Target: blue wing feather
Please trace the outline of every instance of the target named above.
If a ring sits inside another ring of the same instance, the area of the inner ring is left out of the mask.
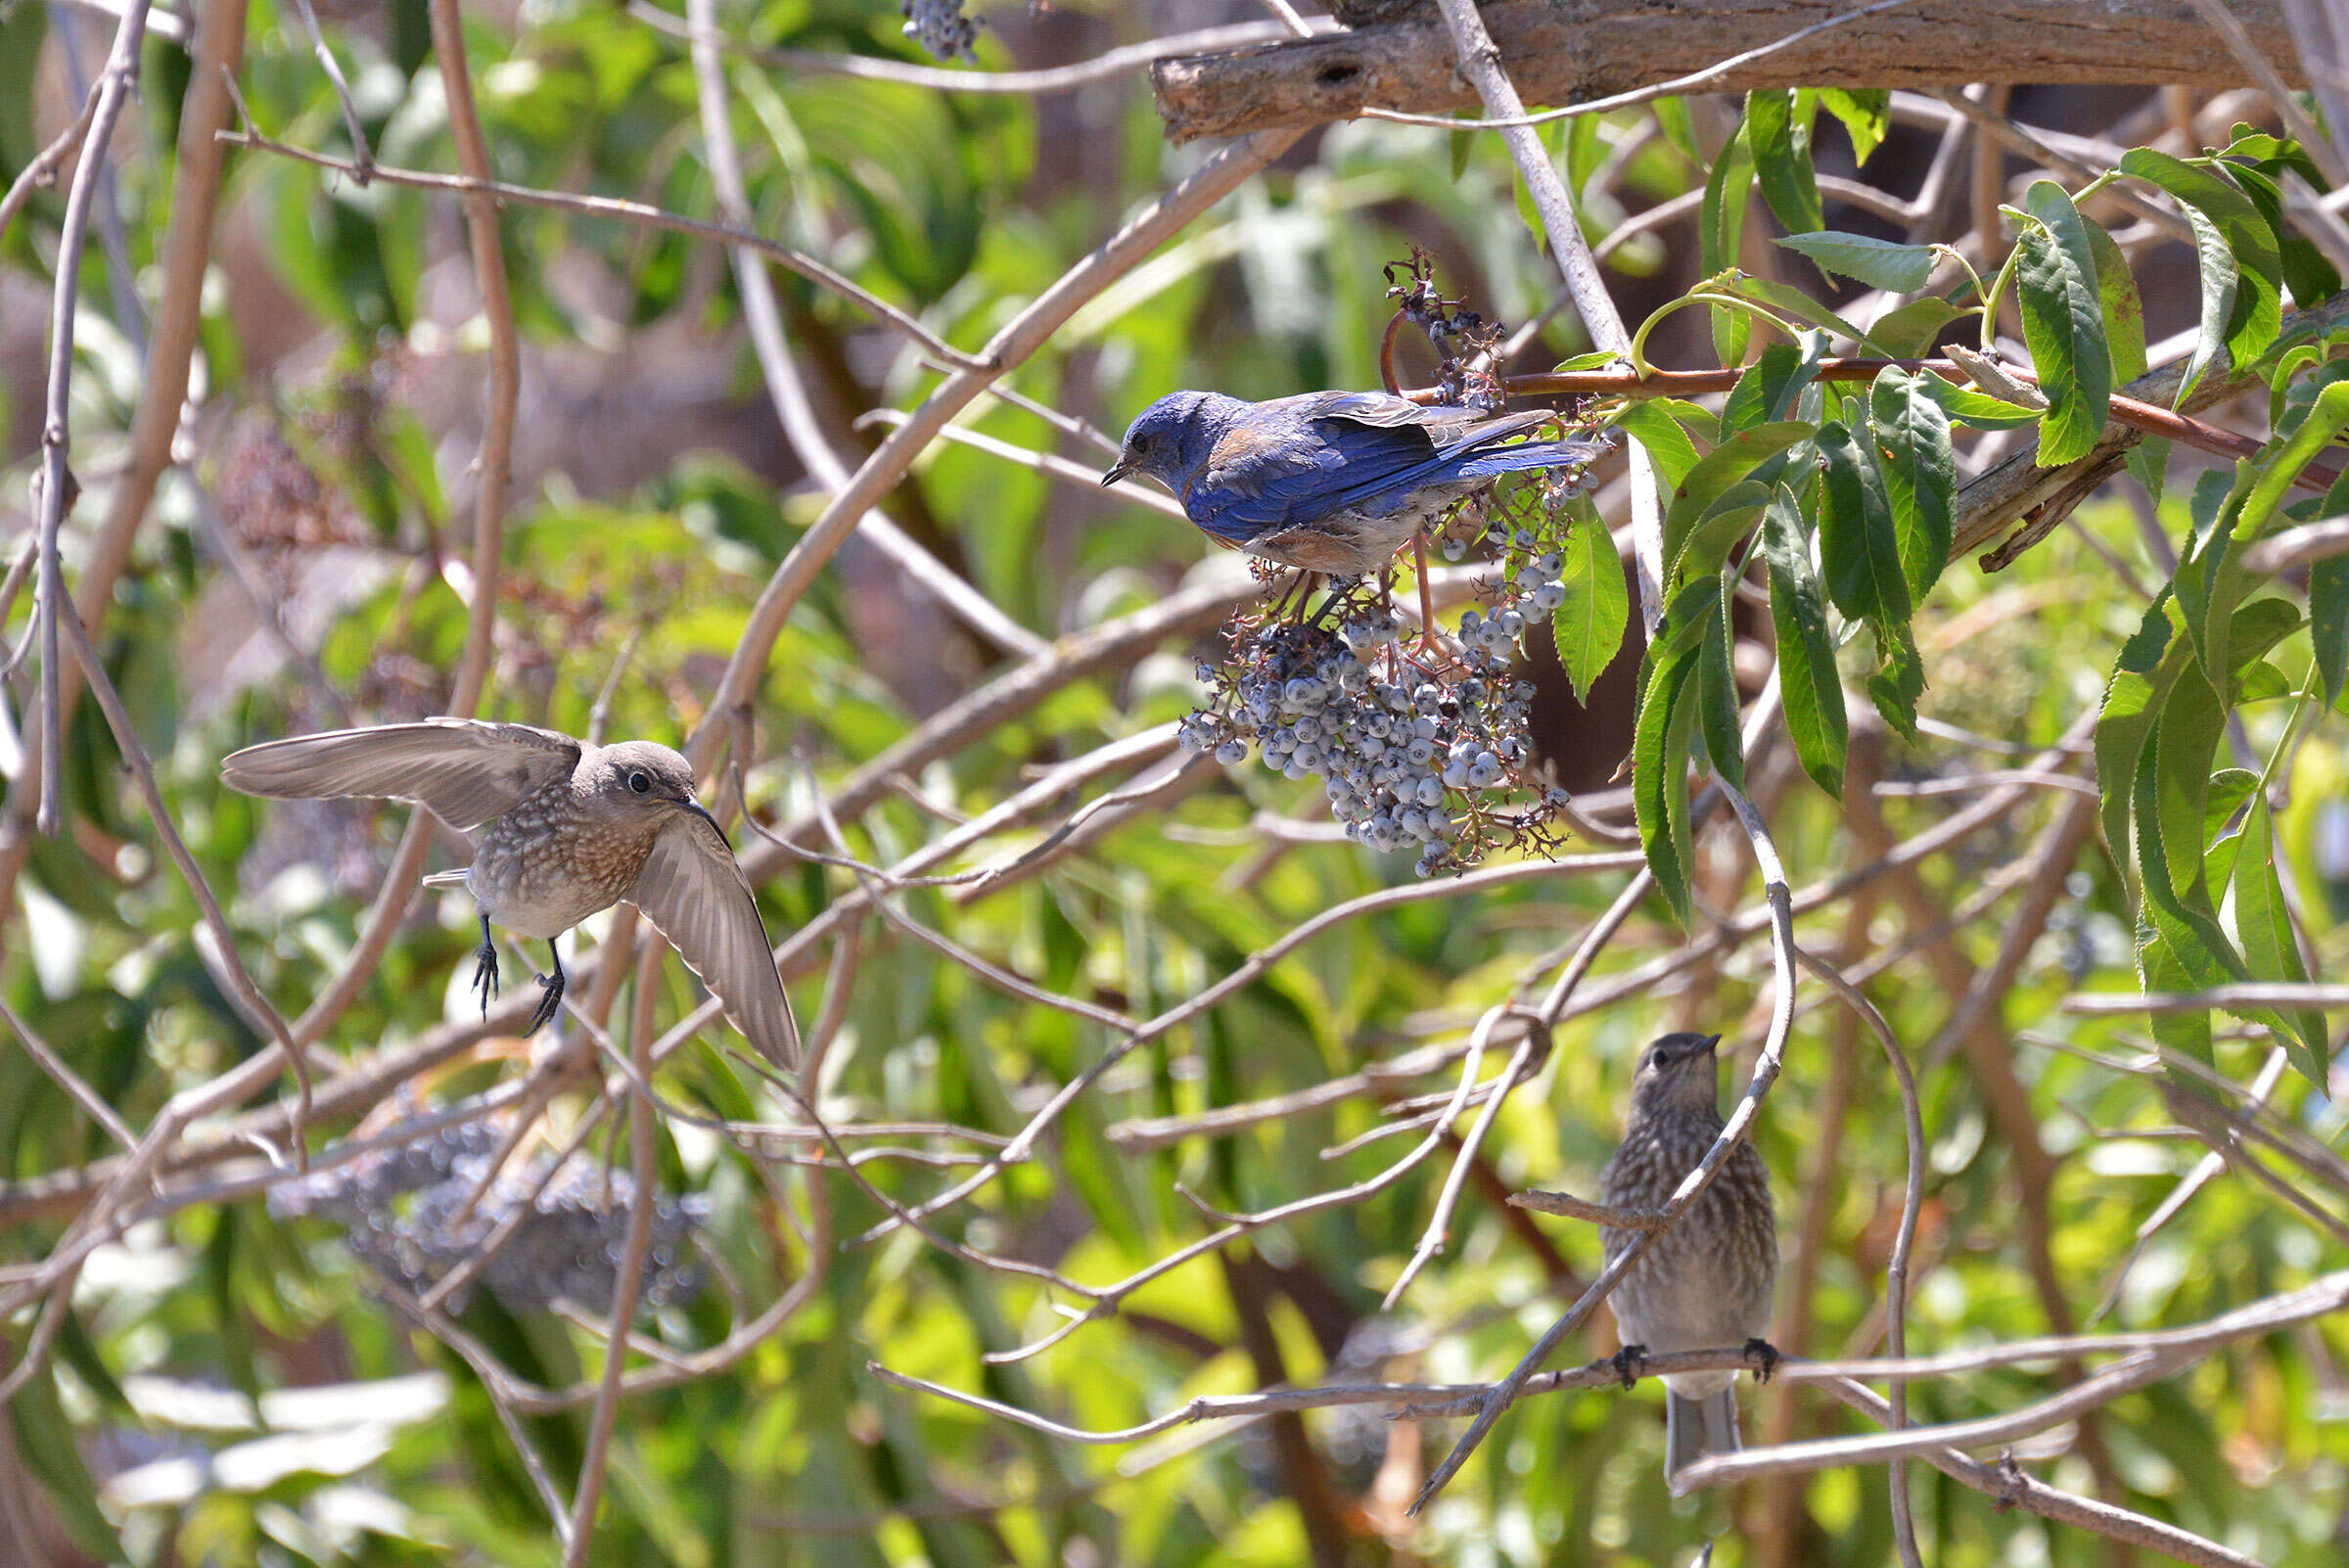
[[[1229,542],[1243,543],[1265,532],[1349,511],[1382,515],[1404,506],[1415,492],[1432,485],[1492,478],[1503,473],[1589,460],[1604,446],[1580,440],[1501,444],[1553,417],[1539,410],[1489,418],[1469,408],[1419,404],[1387,393],[1331,392],[1283,398],[1260,405],[1227,431],[1183,497],[1190,516],[1203,530]]]

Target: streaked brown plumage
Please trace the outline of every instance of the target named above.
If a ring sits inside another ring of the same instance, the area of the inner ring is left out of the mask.
[[[1778,1257],[1767,1168],[1750,1142],[1739,1144],[1688,1211],[1627,1270],[1610,1298],[1626,1354],[1743,1347],[1759,1356],[1765,1373],[1777,1355],[1766,1344]],[[1641,1052],[1623,1141],[1600,1176],[1602,1203],[1632,1210],[1660,1208],[1703,1158],[1725,1125],[1718,1111],[1718,1036],[1665,1035]],[[1667,1478],[1705,1453],[1734,1452],[1740,1447],[1732,1370],[1667,1375]],[[1601,1232],[1609,1263],[1629,1247],[1639,1232],[1608,1227]]]
[[[427,884],[465,884],[482,911],[483,941],[475,977],[484,1014],[499,978],[489,923],[549,942],[586,917],[624,899],[665,935],[760,1054],[787,1068],[796,1062],[799,1037],[751,889],[714,818],[695,799],[692,767],[680,754],[644,741],[595,747],[559,733],[521,725],[438,717],[416,723],[329,732],[267,743],[237,752],[223,761],[223,781],[246,793],[279,798],[366,797],[415,801],[476,840],[469,868],[427,877]],[[558,951],[530,1029],[535,1030],[557,1011],[566,981]]]

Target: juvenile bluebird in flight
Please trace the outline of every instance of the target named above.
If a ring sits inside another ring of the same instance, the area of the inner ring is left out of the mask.
[[[1626,1378],[1643,1353],[1743,1347],[1767,1374],[1779,1354],[1766,1342],[1778,1258],[1767,1168],[1750,1142],[1741,1142],[1688,1210],[1624,1273],[1610,1300],[1618,1322]],[[1677,1032],[1656,1039],[1639,1057],[1623,1141],[1601,1175],[1601,1202],[1634,1211],[1659,1209],[1702,1159],[1725,1126],[1717,1110],[1719,1037]],[[1667,1374],[1667,1478],[1705,1454],[1736,1452],[1740,1447],[1732,1370]],[[1602,1229],[1603,1252],[1610,1263],[1639,1237],[1639,1231],[1608,1227]]]
[[[1128,429],[1119,460],[1100,482],[1105,486],[1135,473],[1151,474],[1172,487],[1195,525],[1218,540],[1283,565],[1341,577],[1375,574],[1414,533],[1466,494],[1505,473],[1589,463],[1606,449],[1603,441],[1589,439],[1515,440],[1557,416],[1539,410],[1494,415],[1461,406],[1428,406],[1383,392],[1325,392],[1253,403],[1214,392],[1183,391],[1163,397],[1142,412]]]
[[[483,940],[474,980],[484,1013],[500,978],[489,924],[548,942],[554,964],[529,1030],[532,1033],[556,1014],[567,980],[553,940],[590,915],[623,899],[635,905],[706,983],[746,1038],[767,1059],[788,1069],[798,1055],[798,1033],[752,891],[720,828],[695,798],[693,769],[681,754],[646,741],[595,747],[556,732],[522,725],[441,717],[418,722],[329,732],[266,743],[233,753],[222,765],[223,781],[244,793],[278,798],[365,797],[414,801],[462,832],[479,830],[469,868],[426,877],[427,885],[463,883],[480,908]]]

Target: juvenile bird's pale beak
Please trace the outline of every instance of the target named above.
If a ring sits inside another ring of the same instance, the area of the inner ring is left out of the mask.
[[[1105,488],[1127,478],[1133,470],[1134,464],[1122,460],[1110,467],[1099,483],[1101,487]]]

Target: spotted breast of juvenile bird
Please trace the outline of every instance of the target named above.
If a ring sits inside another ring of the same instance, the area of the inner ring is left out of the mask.
[[[1463,497],[1505,473],[1586,464],[1606,450],[1606,442],[1589,438],[1519,439],[1557,417],[1541,409],[1494,415],[1466,407],[1423,404],[1382,392],[1323,392],[1255,403],[1208,392],[1184,391],[1162,397],[1133,420],[1104,487],[1136,473],[1152,476],[1171,487],[1195,525],[1220,541],[1291,568],[1343,577],[1376,573],[1412,535]]]
[[[1778,1355],[1767,1342],[1778,1256],[1767,1168],[1751,1142],[1741,1142],[1674,1227],[1660,1235],[1619,1280],[1610,1299],[1618,1323],[1627,1377],[1642,1353],[1743,1348],[1766,1377]],[[1638,1058],[1623,1141],[1601,1174],[1600,1192],[1605,1205],[1632,1210],[1659,1209],[1706,1154],[1726,1125],[1718,1111],[1718,1037],[1677,1032],[1656,1039]],[[1667,1374],[1667,1478],[1707,1453],[1729,1453],[1741,1448],[1731,1369]],[[1642,1233],[1608,1226],[1602,1230],[1605,1257],[1610,1264]]]
[[[490,924],[547,942],[554,961],[530,1030],[554,1017],[567,981],[554,939],[590,915],[624,899],[638,908],[713,992],[745,1038],[770,1061],[792,1067],[798,1055],[798,1032],[751,888],[714,817],[696,801],[693,768],[678,752],[647,741],[595,746],[557,732],[517,724],[435,717],[424,721],[329,732],[264,743],[232,754],[222,764],[223,781],[244,793],[276,798],[362,797],[413,801],[474,839],[474,856],[467,869],[426,877],[427,885],[463,884],[480,909],[483,939],[474,979],[484,1014],[499,982]]]

